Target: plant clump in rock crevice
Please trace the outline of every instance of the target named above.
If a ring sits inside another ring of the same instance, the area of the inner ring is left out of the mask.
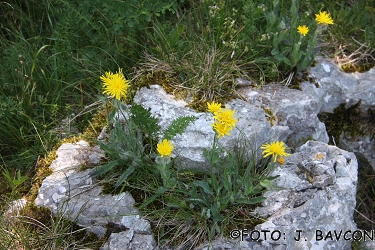
[[[73,245],[82,247],[86,246],[92,248],[97,249],[104,243],[105,239],[99,239],[93,234],[87,232],[80,227],[73,221],[64,218],[59,214],[53,214],[49,208],[36,206],[31,202],[27,202],[24,206],[7,211],[5,216],[0,217],[0,221],[4,230],[0,237],[1,242],[0,247],[11,246],[16,242],[17,247],[24,249],[57,249],[57,244],[60,248],[63,244],[66,248]]]

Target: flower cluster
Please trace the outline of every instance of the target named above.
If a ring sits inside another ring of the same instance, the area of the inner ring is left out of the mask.
[[[276,162],[276,160],[282,165],[284,164],[285,160],[283,157],[284,156],[289,156],[290,154],[285,152],[286,148],[284,142],[280,141],[276,141],[268,144],[263,144],[260,148],[264,150],[262,153],[264,159],[265,158],[271,155],[272,155],[274,162]]]
[[[107,94],[112,97],[116,98],[118,100],[122,99],[120,98],[122,97],[126,97],[127,91],[129,87],[128,81],[124,76],[122,72],[122,69],[119,69],[117,73],[113,74],[112,72],[105,72],[105,75],[102,75],[100,78],[103,83],[103,90],[104,88],[103,94]]]
[[[213,124],[212,123],[213,128],[217,134],[218,138],[222,136],[230,135],[229,131],[230,132],[238,121],[236,117],[235,116],[235,110],[233,110],[226,108],[222,108],[220,103],[210,102],[212,103],[207,103],[208,109],[210,112],[214,114],[213,118],[215,120]]]
[[[320,11],[319,14],[315,14],[316,18],[315,19],[318,24],[326,25],[331,24],[333,24],[333,21],[330,15],[330,14],[325,11]],[[305,36],[308,34],[309,30],[309,28],[305,25],[301,25],[297,27],[298,32],[302,35]]]

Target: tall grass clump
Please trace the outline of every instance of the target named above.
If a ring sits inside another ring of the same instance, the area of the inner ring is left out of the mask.
[[[326,54],[329,52],[334,55],[335,61],[341,66],[343,70],[348,72],[357,71],[363,72],[368,70],[375,65],[375,26],[373,25],[375,21],[375,7],[373,1],[355,1],[349,2],[345,1],[341,1],[334,5],[330,2],[325,3],[328,8],[332,8],[332,16],[336,21],[337,25],[334,26],[330,33],[330,37],[324,41],[329,42]]]
[[[100,241],[94,236],[87,234],[84,229],[80,228],[70,221],[64,218],[62,214],[52,215],[48,209],[44,208],[36,208],[28,205],[24,208],[16,208],[15,203],[8,203],[13,207],[13,211],[2,211],[0,218],[0,229],[2,233],[0,235],[0,249],[23,249],[27,250],[36,249],[46,249],[44,250],[55,249],[59,250],[68,249],[82,249],[86,247],[90,247],[94,249],[99,247]]]
[[[180,17],[174,16],[171,22],[167,22],[162,18],[155,22],[153,26],[146,30],[146,34],[150,41],[152,46],[145,47],[146,51],[145,59],[140,69],[147,72],[155,72],[162,71],[174,74],[180,81],[173,86],[176,90],[183,91],[189,95],[194,97],[194,101],[202,104],[195,107],[201,110],[205,101],[214,99],[227,98],[226,94],[233,92],[234,88],[234,78],[246,75],[237,62],[237,54],[234,58],[233,50],[223,45],[221,38],[217,37],[222,33],[214,31],[217,29],[226,29],[235,36],[235,30],[230,27],[224,28],[222,23],[215,22],[207,16],[208,7],[205,3],[200,3],[189,1],[181,8],[179,13]],[[211,29],[208,25],[212,25]]]
[[[226,99],[235,92],[235,78],[245,78],[256,84],[263,84],[270,81],[281,81],[288,75],[291,79],[295,73],[303,71],[311,65],[316,54],[315,47],[318,41],[318,37],[327,27],[321,28],[312,17],[314,13],[312,9],[302,12],[299,8],[299,1],[295,0],[288,4],[280,1],[218,1],[207,0],[199,2],[189,1],[181,8],[181,17],[175,17],[172,22],[157,22],[146,33],[152,43],[153,47],[147,47],[146,63],[142,64],[147,71],[167,70],[172,71],[180,78],[184,89],[193,93],[197,101]],[[309,25],[310,30],[309,34],[300,34],[298,28],[303,25]],[[182,86],[175,86],[176,90]]]
[[[0,146],[2,158],[12,165],[13,155],[24,152],[25,163],[20,164],[19,160],[13,165],[31,165],[35,160],[33,156],[46,154],[59,136],[51,131],[55,127],[62,119],[78,113],[89,103],[93,101],[93,95],[98,91],[98,85],[92,79],[97,77],[103,66],[110,67],[116,66],[115,59],[121,61],[119,57],[113,56],[105,50],[109,47],[115,47],[103,28],[91,20],[88,13],[77,11],[74,5],[66,1],[17,1],[9,3],[3,1],[0,5],[2,15],[0,17],[2,23],[0,43],[1,50],[0,55],[4,63],[0,70],[0,104],[2,108],[0,114]],[[80,120],[88,119],[84,115]]]

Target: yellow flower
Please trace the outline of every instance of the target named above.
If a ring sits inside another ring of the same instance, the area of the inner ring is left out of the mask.
[[[170,156],[174,148],[174,146],[170,140],[164,139],[163,141],[157,144],[157,149],[158,153],[162,156],[160,157],[169,156]]]
[[[210,103],[208,102],[207,101],[207,105],[209,112],[214,113],[220,110],[221,108],[221,104],[219,103],[215,103],[214,101]]]
[[[235,111],[236,110],[231,110],[227,108],[223,109],[218,110],[216,113],[215,113],[213,118],[219,122],[226,125],[226,126],[233,127],[234,127],[236,122],[238,122],[238,121],[234,115]]]
[[[316,20],[318,24],[328,25],[329,24],[333,24],[333,21],[331,17],[330,18],[330,14],[325,11],[320,11],[319,14],[315,14],[316,18],[315,20]]]
[[[222,136],[224,137],[226,135],[230,135],[230,133],[229,133],[232,129],[232,127],[231,126],[227,126],[226,124],[216,121],[212,125],[214,129],[217,133],[217,137],[220,138]]]
[[[285,158],[283,157],[279,157],[277,160],[280,165],[284,165],[285,163]]]
[[[309,31],[309,28],[305,25],[301,25],[303,26],[299,25],[297,29],[300,34],[304,36],[306,36]]]
[[[286,156],[289,156],[290,154],[285,152],[286,148],[284,142],[280,141],[275,141],[277,142],[272,142],[269,144],[263,144],[260,148],[265,150],[262,153],[264,158],[269,157],[267,156],[272,155],[275,163],[278,157]]]
[[[105,75],[102,75],[100,78],[103,83],[103,90],[104,88],[103,94],[107,94],[117,99],[118,100],[120,100],[121,96],[126,97],[127,91],[129,86],[128,84],[128,80],[126,80],[122,72],[122,69],[118,69],[120,70],[115,74],[114,74],[110,72],[105,72]]]

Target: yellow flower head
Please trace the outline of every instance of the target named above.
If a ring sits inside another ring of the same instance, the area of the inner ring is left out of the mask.
[[[157,144],[157,149],[158,153],[162,156],[160,157],[169,156],[170,156],[174,148],[174,146],[170,140],[164,139],[163,141]]]
[[[272,142],[269,144],[263,144],[260,148],[264,150],[262,153],[264,159],[265,158],[272,154],[275,163],[278,157],[286,156],[289,156],[290,154],[285,152],[286,148],[284,142],[280,141],[274,141],[276,142]]]
[[[318,24],[328,25],[329,24],[333,24],[333,21],[331,17],[330,18],[330,14],[325,11],[320,11],[319,14],[315,14],[316,18],[315,20],[316,20]]]
[[[121,96],[126,97],[127,91],[129,86],[128,84],[128,80],[126,80],[122,72],[122,69],[118,69],[120,70],[115,74],[114,74],[110,72],[105,72],[105,75],[102,75],[100,78],[103,83],[103,90],[104,88],[103,94],[107,94],[117,99],[118,100],[120,100]]]
[[[209,112],[214,113],[220,110],[221,108],[221,104],[219,103],[215,103],[214,101],[210,103],[208,102],[207,101],[207,105]]]
[[[300,34],[304,36],[306,36],[309,31],[309,28],[305,25],[301,25],[303,26],[299,25],[297,29]]]
[[[217,133],[217,137],[220,138],[221,136],[224,137],[226,135],[230,135],[230,133],[229,133],[232,129],[232,127],[217,121],[215,121],[213,125],[212,123],[213,128],[216,132]]]
[[[225,125],[230,127],[234,127],[236,123],[237,122],[238,122],[237,118],[234,116],[235,112],[235,110],[231,110],[227,108],[223,109],[218,110],[216,113],[215,113],[213,118],[219,122]]]

